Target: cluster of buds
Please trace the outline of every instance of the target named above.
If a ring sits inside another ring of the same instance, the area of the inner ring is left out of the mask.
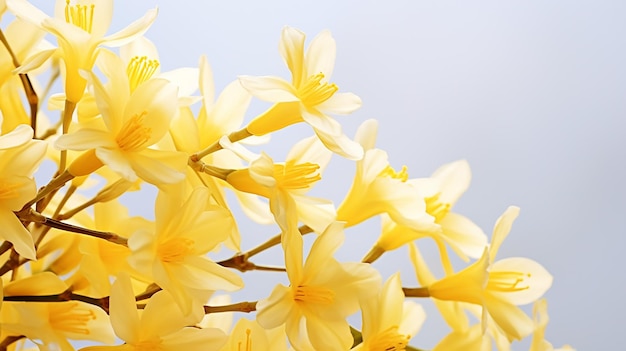
[[[552,277],[538,262],[525,258],[495,258],[520,209],[512,205],[497,221],[490,239],[474,222],[452,210],[469,185],[471,174],[467,161],[446,163],[429,177],[411,179],[405,166],[398,171],[389,164],[387,153],[376,147],[377,121],[365,121],[351,139],[332,115],[350,114],[362,105],[359,96],[341,91],[331,80],[337,44],[328,30],[319,34],[305,47],[305,33],[287,26],[281,32],[279,50],[292,78],[239,76],[216,97],[209,61],[201,56],[198,67],[161,72],[156,46],[143,36],[157,17],[155,8],[119,32],[107,35],[113,0],[57,0],[55,16],[49,16],[25,0],[0,0],[0,10],[15,18],[0,33],[3,46],[0,52],[0,224],[1,350],[107,350],[362,350],[419,350],[409,344],[427,318],[417,299],[432,299],[452,330],[433,350],[509,350],[513,341],[531,338],[531,351],[554,350],[544,337],[547,320],[546,303],[542,296],[552,284]],[[355,162],[356,175],[340,204],[307,194],[320,181],[333,153]],[[383,225],[378,239],[360,262],[342,262],[334,254],[345,241],[344,230],[379,216]],[[247,145],[262,145],[273,132],[305,122],[314,133],[293,145],[284,162],[277,162],[265,152],[256,153]],[[276,235],[246,251],[225,189],[234,192],[244,215],[261,224],[274,226]],[[288,285],[277,284],[268,296],[259,296],[257,301],[231,302],[225,293],[243,289],[254,290],[254,282],[244,279],[248,270],[277,272]],[[419,287],[404,287],[399,272],[384,278],[373,264],[380,256],[407,245],[411,254],[396,265],[413,265]],[[131,215],[122,201],[125,193],[138,190],[157,187],[153,220]],[[418,240],[432,240],[439,249],[444,276],[435,278],[416,245]],[[256,255],[275,246],[285,260],[281,267],[258,265],[250,260]],[[44,159],[58,168],[46,184],[36,184],[34,175]],[[246,118],[249,104],[254,97],[272,104],[258,116]],[[210,255],[222,247],[233,252],[229,258],[217,262]],[[449,250],[467,263],[463,269],[455,269]],[[48,118],[41,107],[44,101],[60,118]],[[363,322],[351,326],[347,317],[359,312]],[[533,318],[518,306],[535,303]],[[252,319],[238,318],[232,327],[233,314],[251,313]],[[50,89],[58,79],[63,91],[51,94]],[[47,33],[56,38],[58,47],[43,39]],[[311,237],[312,245],[304,245],[304,235]]]

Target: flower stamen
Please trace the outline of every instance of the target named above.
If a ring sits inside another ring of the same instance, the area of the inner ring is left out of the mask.
[[[292,162],[288,162],[284,165],[278,164],[274,166],[274,177],[276,180],[279,187],[286,189],[302,189],[307,188],[312,184],[320,180],[321,177],[318,171],[320,167],[316,164],[311,163],[295,164]]]
[[[153,60],[149,59],[145,56],[134,56],[130,61],[127,67],[127,75],[129,79],[131,93],[135,88],[152,77],[156,71],[160,64],[158,60]]]
[[[150,139],[151,133],[151,128],[145,127],[143,124],[144,119],[148,112],[144,111],[141,113],[135,115],[128,120],[127,120],[118,133],[116,139],[115,139],[120,149],[124,151],[134,151],[139,149]]]
[[[527,283],[523,285],[521,284],[525,282],[525,278],[530,278],[532,274],[528,273],[507,271],[499,271],[495,272],[489,272],[489,277],[486,290],[505,292],[512,292],[524,290],[529,289],[529,285]]]
[[[440,222],[447,214],[450,210],[451,205],[447,203],[444,203],[439,200],[440,194],[439,192],[433,196],[425,198],[426,206],[426,212],[435,218],[436,223]]]
[[[182,262],[185,258],[187,256],[194,254],[195,250],[194,249],[195,242],[193,240],[186,238],[172,238],[160,244],[157,249],[157,255],[162,262],[173,263],[178,263]]]
[[[322,287],[308,286],[303,286],[299,285],[294,291],[294,300],[296,301],[321,304],[328,305],[333,303],[335,295],[333,291],[327,288]]]
[[[97,319],[93,311],[82,306],[77,302],[65,302],[63,303],[58,303],[50,304],[49,317],[49,322],[54,330],[78,334],[89,335],[90,331],[87,325],[89,321]]]
[[[408,170],[407,166],[402,166],[402,169],[398,172],[396,172],[389,164],[387,167],[380,172],[378,176],[381,177],[389,177],[389,178],[401,180],[402,182],[406,182],[408,179]]]
[[[83,5],[79,4],[71,6],[70,4],[70,0],[66,0],[65,15],[66,22],[74,25],[80,28],[89,33],[92,33],[94,14],[95,4],[87,5]]]
[[[333,83],[330,84],[325,82],[321,82],[325,77],[323,73],[319,73],[308,78],[297,90],[297,95],[305,106],[310,107],[316,106],[329,99],[338,89],[337,85]]]

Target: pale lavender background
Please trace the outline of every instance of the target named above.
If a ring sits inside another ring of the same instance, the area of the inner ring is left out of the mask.
[[[408,166],[411,177],[426,177],[441,164],[465,157],[471,164],[474,176],[471,187],[455,210],[470,217],[489,234],[496,218],[512,203],[523,209],[498,257],[525,256],[541,262],[555,277],[554,285],[547,295],[551,320],[546,336],[556,347],[568,342],[580,350],[618,349],[623,343],[626,289],[623,254],[626,244],[624,225],[626,188],[625,149],[626,83],[625,52],[626,3],[619,1],[444,1],[436,2],[312,1],[118,1],[113,28],[118,29],[157,4],[160,9],[159,18],[147,34],[159,47],[162,67],[166,70],[182,66],[196,66],[200,55],[206,53],[215,72],[218,91],[239,74],[289,76],[276,50],[281,28],[287,24],[300,28],[311,38],[322,29],[330,29],[338,43],[338,56],[333,80],[345,91],[352,91],[363,98],[363,108],[352,116],[338,118],[350,136],[363,120],[374,117],[380,121],[379,147],[388,150],[393,167]],[[330,169],[317,192],[339,201],[352,180],[353,164],[334,158],[335,168]],[[338,255],[343,259],[359,260],[377,234],[378,223],[374,220],[347,232],[347,243]],[[412,344],[428,349],[449,330],[430,304],[425,304],[430,318]],[[416,285],[404,248],[375,263],[385,275],[400,267],[405,285]],[[266,150],[280,161],[293,141],[310,134],[309,128],[299,127],[277,135]],[[250,275],[260,288],[236,295],[235,299],[256,299],[264,297],[272,287],[265,275]],[[242,224],[241,231],[255,236],[244,249],[274,233],[275,229]],[[275,262],[278,250],[258,257],[257,263]],[[256,103],[247,118],[266,106]],[[134,213],[152,214],[151,207]],[[528,342],[514,347],[518,350],[527,349]],[[436,254],[429,254],[432,263],[437,263]]]

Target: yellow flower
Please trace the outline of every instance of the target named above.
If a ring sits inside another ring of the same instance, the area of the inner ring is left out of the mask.
[[[566,345],[556,350],[551,343],[545,340],[545,330],[549,321],[549,318],[547,312],[547,300],[543,298],[536,301],[533,306],[533,316],[535,328],[532,337],[531,346],[529,351],[575,351],[570,345]]]
[[[83,348],[80,351],[113,350],[136,351],[156,350],[165,351],[177,351],[181,350],[192,351],[215,350],[220,348],[226,341],[226,337],[222,331],[215,328],[199,329],[191,326],[199,321],[194,314],[187,316],[183,315],[177,306],[172,296],[166,291],[161,291],[152,296],[140,316],[138,312],[130,280],[127,275],[120,275],[113,285],[110,300],[110,306],[111,324],[115,333],[125,344],[117,346],[95,346]]]
[[[335,211],[332,202],[327,200],[308,196],[306,194],[321,177],[319,173],[320,165],[313,162],[318,162],[324,165],[328,162],[330,155],[325,149],[321,148],[318,141],[314,138],[307,138],[296,144],[289,154],[284,164],[275,164],[271,158],[264,153],[250,164],[249,168],[235,171],[230,173],[225,180],[237,190],[260,195],[269,199],[270,209],[282,231],[286,232],[290,226],[296,226],[299,220],[318,233],[322,233],[335,218]]]
[[[66,302],[33,303],[21,302],[5,302],[3,309],[3,314],[8,317],[3,319],[3,331],[25,336],[33,341],[40,341],[43,346],[64,351],[74,351],[69,340],[91,340],[109,344],[115,341],[109,318],[103,310],[96,306],[77,301],[68,301]],[[60,294],[68,288],[57,276],[49,272],[44,272],[7,284],[4,289],[5,296],[18,296]]]
[[[412,337],[418,332],[426,318],[425,312],[421,306],[411,301],[404,301],[399,273],[395,273],[387,280],[379,294],[369,298],[361,303],[363,324],[362,330],[363,342],[351,350],[360,351],[404,350]]]
[[[277,77],[260,77],[240,76],[240,82],[251,94],[263,100],[275,103],[273,107],[254,119],[246,128],[252,135],[264,135],[296,123],[305,122],[311,126],[324,145],[330,150],[349,159],[360,159],[363,155],[362,147],[343,134],[340,124],[326,114],[349,114],[361,106],[361,99],[352,93],[337,93],[338,87],[328,81],[332,73],[336,52],[336,44],[329,31],[322,31],[311,43],[305,54],[304,48],[305,34],[292,27],[284,27],[281,35],[280,52],[292,74],[291,83]]]
[[[233,230],[234,222],[229,212],[217,206],[208,205],[209,193],[206,188],[196,188],[184,204],[178,195],[160,192],[156,204],[156,228],[154,233],[143,230],[135,233],[129,238],[128,245],[132,252],[129,260],[132,267],[170,293],[184,314],[189,314],[194,306],[202,305],[215,290],[235,290],[243,287],[243,281],[237,274],[217,264],[204,256],[229,236],[229,232]]]
[[[252,321],[241,317],[230,332],[229,338],[227,344],[219,351],[265,351],[269,350],[274,351],[287,351],[286,338],[284,332],[284,328],[279,328],[268,330],[261,327],[256,321]]]
[[[170,120],[176,112],[177,105],[176,86],[163,79],[153,79],[139,86],[131,96],[127,95],[128,89],[122,89],[112,81],[112,86],[106,87],[95,76],[91,75],[97,102],[105,125],[102,129],[90,128],[83,128],[69,134],[60,136],[55,142],[56,148],[82,151],[87,150],[70,165],[68,170],[74,177],[89,174],[105,164],[128,181],[135,181],[138,177],[152,184],[173,183],[181,181],[184,177],[184,170],[188,159],[184,153],[149,148],[161,140],[167,132]]]
[[[534,261],[526,258],[508,258],[494,262],[497,251],[510,230],[513,222],[519,213],[519,208],[510,206],[498,220],[495,225],[489,250],[486,249],[480,259],[460,272],[445,277],[428,286],[428,290],[431,297],[442,300],[466,302],[483,306],[483,314],[488,313],[503,331],[510,340],[519,340],[530,334],[533,328],[532,321],[517,305],[521,305],[531,303],[543,295],[551,285],[552,277],[541,265]],[[487,322],[484,316],[483,323]]]
[[[7,5],[10,11],[17,17],[30,22],[57,37],[60,48],[49,50],[33,55],[23,63],[19,70],[20,73],[25,73],[40,66],[49,57],[58,50],[65,63],[65,91],[67,100],[77,104],[80,100],[86,87],[86,80],[80,75],[79,70],[90,71],[97,56],[97,48],[101,45],[116,47],[128,43],[145,32],[156,18],[157,9],[150,10],[140,19],[134,22],[127,27],[113,34],[105,36],[111,21],[113,9],[113,0],[78,1],[78,4],[72,5],[70,0],[56,0],[57,17],[50,17],[25,0],[7,0]]]
[[[16,216],[13,211],[18,211],[29,201],[35,197],[37,190],[33,175],[35,170],[43,159],[47,146],[45,142],[32,140],[33,130],[29,126],[19,125],[16,129],[0,137],[0,222],[3,226],[0,237],[12,243],[15,250],[22,256],[33,261],[36,257],[33,239],[31,234]]]
[[[394,221],[415,229],[428,230],[438,228],[432,224],[434,220],[426,211],[426,205],[418,189],[407,182],[409,176],[405,166],[400,171],[396,171],[389,165],[387,153],[382,150],[374,148],[377,124],[375,120],[368,120],[359,127],[356,138],[366,151],[364,157],[356,163],[356,173],[350,190],[337,210],[337,220],[346,222],[346,228],[355,225],[371,217],[384,213],[388,214]]]
[[[380,278],[376,270],[366,264],[358,263],[340,263],[332,257],[344,240],[343,225],[335,221],[314,242],[307,258],[303,264],[303,240],[296,227],[283,235],[283,246],[285,254],[285,265],[291,286],[277,285],[268,298],[260,300],[257,305],[257,322],[267,330],[284,324],[289,341],[296,350],[310,349],[321,350],[348,350],[352,344],[352,338],[346,318],[359,309],[358,301],[372,296],[379,290]]]

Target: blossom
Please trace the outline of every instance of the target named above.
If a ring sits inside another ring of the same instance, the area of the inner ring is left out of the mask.
[[[389,165],[387,152],[374,148],[376,134],[377,122],[373,120],[365,121],[359,128],[356,138],[366,151],[363,159],[356,162],[356,173],[351,188],[338,208],[337,213],[337,220],[346,222],[346,228],[355,225],[373,216],[386,212],[394,221],[415,229],[428,230],[434,230],[433,217],[426,213],[426,205],[418,189],[407,182],[408,178],[408,173],[405,166],[398,172]]]
[[[204,188],[196,188],[183,204],[178,194],[159,193],[155,210],[156,224],[154,232],[143,230],[135,232],[129,239],[128,245],[132,252],[129,259],[131,266],[147,279],[151,279],[162,288],[170,293],[185,315],[192,312],[193,307],[203,304],[214,290],[235,290],[243,287],[243,280],[236,274],[203,256],[227,238],[234,225],[230,213],[220,207],[208,204],[209,192]]]
[[[42,141],[32,140],[33,132],[31,127],[24,125],[20,125],[12,131],[0,137],[0,221],[3,225],[3,229],[0,233],[1,238],[12,243],[16,251],[22,256],[33,261],[36,257],[33,239],[31,234],[16,216],[14,211],[18,211],[29,201],[35,197],[37,190],[33,174],[45,155],[47,145]]]
[[[418,332],[426,318],[425,312],[421,306],[411,301],[404,301],[399,273],[395,273],[385,283],[380,293],[362,302],[362,311],[363,327],[362,332],[363,342],[351,350],[357,351],[404,350],[411,338]]]
[[[483,306],[483,314],[489,314],[510,340],[519,340],[530,334],[533,328],[532,320],[517,306],[533,302],[543,295],[551,285],[552,277],[540,264],[530,259],[517,257],[494,261],[497,251],[510,230],[513,222],[519,213],[519,208],[510,206],[498,220],[495,225],[489,250],[485,249],[481,258],[463,270],[443,278],[429,285],[428,290],[431,297],[442,300],[453,301],[460,301]],[[487,320],[484,316],[483,323]]]
[[[272,76],[259,77],[241,76],[239,81],[251,94],[263,100],[275,103],[269,110],[255,118],[246,128],[248,132],[254,135],[264,135],[298,122],[305,122],[311,126],[324,145],[330,150],[349,159],[359,159],[364,155],[361,146],[343,134],[340,124],[326,114],[349,114],[361,106],[361,99],[351,93],[337,93],[338,87],[334,84],[328,82],[333,70],[336,51],[336,44],[329,31],[322,31],[310,44],[308,51],[304,51],[305,34],[292,27],[284,27],[281,34],[280,52],[292,75],[291,82]]]
[[[235,189],[263,196],[269,199],[270,209],[282,231],[287,232],[289,226],[296,226],[299,219],[316,232],[321,233],[336,218],[333,203],[327,200],[305,195],[321,177],[319,169],[329,161],[330,153],[319,147],[319,142],[314,138],[306,138],[295,145],[290,152],[285,163],[274,163],[272,159],[264,153],[250,164],[250,168],[233,171],[225,178]]]
[[[199,321],[192,316],[186,316],[181,313],[171,295],[166,291],[157,292],[150,300],[141,314],[138,313],[130,280],[127,275],[121,274],[113,285],[110,300],[110,306],[111,324],[116,335],[126,343],[124,345],[114,346],[95,346],[82,348],[81,351],[111,350],[136,351],[152,350],[171,351],[185,350],[194,351],[219,349],[226,341],[226,337],[221,330],[214,328],[200,329],[189,326]]]
[[[348,350],[352,343],[352,338],[346,318],[359,309],[358,299],[367,299],[378,291],[380,280],[378,273],[369,265],[360,263],[339,263],[332,256],[344,240],[342,224],[334,221],[314,242],[303,265],[303,244],[302,237],[295,227],[283,235],[286,268],[290,283],[289,287],[280,284],[275,287],[268,298],[260,300],[257,305],[257,320],[262,327],[270,329],[284,324],[289,341],[296,350],[310,349],[321,350]]]
[[[76,103],[81,99],[87,82],[78,71],[83,70],[91,71],[98,52],[97,48],[101,45],[116,47],[131,41],[145,32],[156,18],[157,13],[156,9],[149,10],[143,17],[121,30],[113,34],[105,36],[111,21],[113,6],[113,0],[79,0],[77,4],[72,5],[70,0],[57,0],[55,7],[56,17],[50,17],[25,0],[7,0],[7,6],[16,16],[32,23],[57,37],[60,48],[43,51],[32,56],[22,63],[19,72],[24,73],[38,67],[49,57],[58,50],[65,63],[65,91],[67,100]]]
[[[183,171],[186,167],[187,157],[184,153],[150,148],[160,140],[167,133],[170,120],[176,112],[176,86],[163,79],[153,79],[139,86],[130,96],[126,94],[128,87],[122,89],[113,82],[107,89],[94,74],[90,76],[94,85],[96,101],[102,115],[103,126],[99,128],[86,127],[59,137],[55,143],[56,148],[84,151],[69,167],[68,171],[75,176],[87,175],[105,164],[128,181],[135,181],[138,177],[152,184],[173,183],[181,181],[184,177]]]

